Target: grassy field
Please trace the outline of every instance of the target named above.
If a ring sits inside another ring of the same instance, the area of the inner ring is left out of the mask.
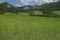
[[[0,40],[60,40],[60,18],[46,17],[42,17],[28,16],[23,16],[16,14],[18,15],[12,14],[13,15],[7,14],[3,14],[5,15],[0,15]]]

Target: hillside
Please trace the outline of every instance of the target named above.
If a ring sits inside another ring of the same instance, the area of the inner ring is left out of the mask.
[[[52,14],[52,11],[56,11],[60,10],[60,1],[57,2],[48,3],[41,5],[33,5],[35,6],[26,5],[21,7],[17,7],[10,4],[6,2],[1,3],[0,6],[0,14],[4,14],[6,12],[11,12],[17,14],[20,12],[28,12],[30,16],[31,15],[33,14],[34,15],[33,11],[37,10],[40,11],[44,11],[42,13],[45,15],[50,16],[55,14]]]
[[[52,10],[53,11],[60,10],[60,1],[56,2],[54,2],[41,5],[42,9]]]
[[[4,9],[2,8],[6,9],[4,8],[8,9],[6,8],[15,9],[17,8],[19,11],[19,9],[23,9],[28,7],[28,9],[33,9],[31,10],[35,9],[33,10],[38,9],[42,9],[46,8],[44,9],[50,8],[52,10],[60,10],[60,1],[56,2],[54,2],[41,5],[36,5],[32,6],[28,5],[20,7],[16,7],[10,4],[6,2],[1,3],[0,6],[0,10],[1,8]],[[14,8],[12,8],[12,7],[13,7]]]

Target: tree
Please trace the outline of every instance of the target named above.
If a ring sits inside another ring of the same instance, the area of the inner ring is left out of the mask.
[[[60,1],[56,2],[54,2],[41,5],[41,10],[42,10],[44,15],[51,16],[53,16],[57,14],[53,14],[53,10],[54,11],[60,10]]]

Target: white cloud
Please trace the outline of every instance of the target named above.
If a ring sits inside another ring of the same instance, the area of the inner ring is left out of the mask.
[[[32,2],[41,4],[53,2],[58,0],[14,0],[12,1],[16,1],[16,6],[26,5],[30,5],[28,4]],[[6,0],[0,0],[0,3],[4,1],[8,1]]]
[[[28,2],[31,0],[21,0],[21,3],[24,5],[28,5]]]
[[[22,6],[19,4],[14,5],[20,7]]]
[[[30,1],[31,3],[33,1],[41,4],[46,3],[55,2],[52,0],[20,0],[23,5],[28,5]],[[56,1],[57,0],[55,0],[55,1]]]

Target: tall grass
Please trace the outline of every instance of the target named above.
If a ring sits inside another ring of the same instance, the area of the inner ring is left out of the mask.
[[[10,15],[7,14],[3,14],[5,15],[0,15],[0,40],[60,40],[60,18],[44,17],[39,17],[27,16],[23,16],[12,14],[13,15],[8,14]]]

